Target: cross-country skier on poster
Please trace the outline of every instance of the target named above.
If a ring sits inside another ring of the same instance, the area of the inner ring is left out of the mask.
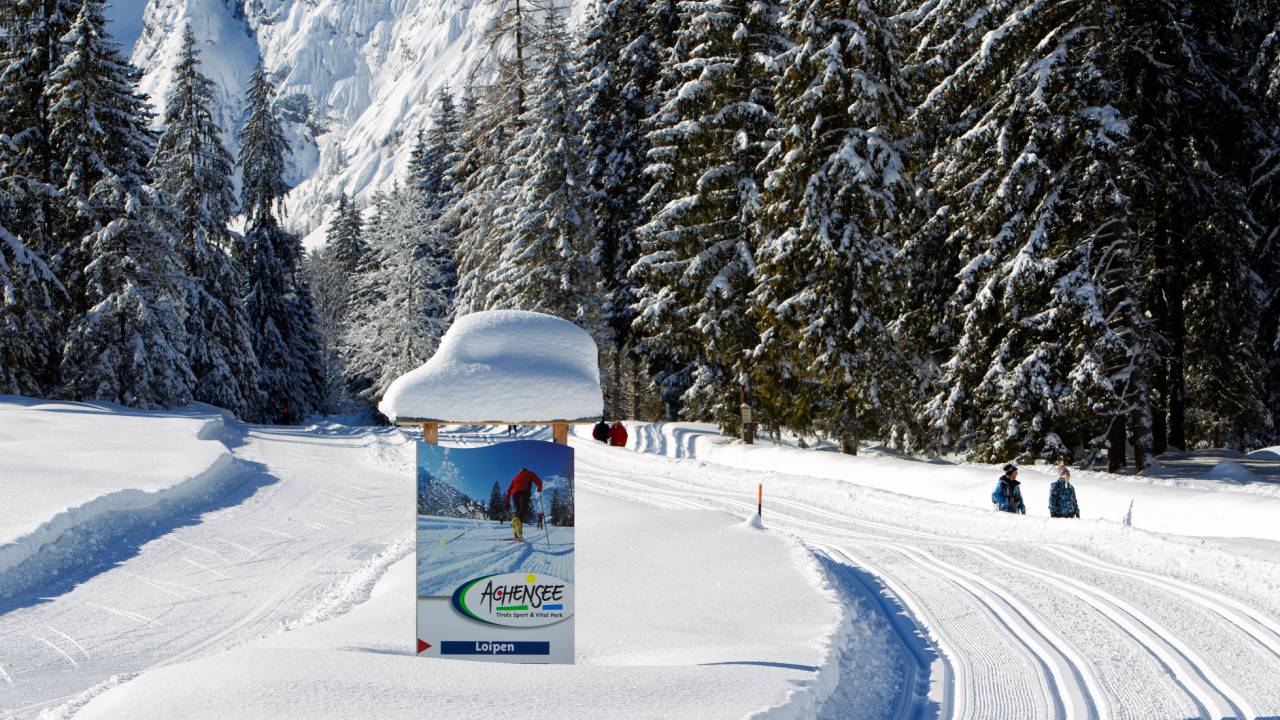
[[[526,468],[522,468],[511,480],[505,493],[505,501],[509,507],[514,499],[514,515],[511,522],[515,540],[524,541],[522,530],[523,519],[529,512],[532,489],[530,485],[536,485],[538,491],[542,493],[543,485],[541,478],[535,473]]]

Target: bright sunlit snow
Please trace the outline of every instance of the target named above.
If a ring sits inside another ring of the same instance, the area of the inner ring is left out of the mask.
[[[473,313],[460,318],[448,329],[435,355],[426,364],[392,382],[378,408],[390,419],[427,419],[449,421],[541,422],[600,418],[603,408],[595,342],[586,331],[563,319],[535,312],[505,310]]]
[[[145,438],[160,437],[188,452],[211,444],[234,459],[229,480],[205,491],[200,502],[115,513],[111,523],[89,521],[63,529],[54,550],[29,559],[25,594],[7,597],[0,619],[0,717],[347,717],[395,718],[541,714],[551,717],[824,718],[941,717],[1116,717],[1136,707],[1144,717],[1264,717],[1280,713],[1280,573],[1277,544],[1246,523],[1230,534],[1231,517],[1214,516],[1206,498],[1219,497],[1231,513],[1265,501],[1278,463],[1256,456],[1231,460],[1258,479],[1218,471],[1223,459],[1189,454],[1164,458],[1160,478],[1077,478],[1083,520],[1044,518],[1036,488],[1049,480],[1037,466],[1023,468],[1030,515],[1010,516],[984,506],[995,476],[991,467],[903,459],[875,450],[855,459],[819,449],[732,444],[697,424],[632,423],[629,449],[574,436],[577,492],[577,665],[521,668],[414,658],[414,445],[398,432],[323,425],[306,428],[251,427],[225,421],[214,440],[202,440],[198,416],[4,399],[0,436],[36,484],[74,467],[140,469],[155,455]],[[1235,540],[1151,532],[1143,524],[1168,509],[1207,516],[1201,526]],[[503,441],[503,431],[445,427],[441,442],[473,445]],[[1131,527],[1112,516],[1108,497],[1129,490],[1138,498]],[[66,552],[111,556],[106,566],[66,563]],[[480,520],[453,533],[510,531]],[[763,530],[753,522],[759,483],[764,484]],[[151,471],[184,476],[187,467],[158,461]],[[529,528],[530,552],[549,540]],[[43,442],[14,442],[38,426]],[[547,429],[525,429],[520,438],[547,437]],[[64,451],[74,436],[81,455]]]

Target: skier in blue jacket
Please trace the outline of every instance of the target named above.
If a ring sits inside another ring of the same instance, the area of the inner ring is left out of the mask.
[[[1075,490],[1070,481],[1070,470],[1064,466],[1058,470],[1058,479],[1052,484],[1050,493],[1049,508],[1051,517],[1060,518],[1079,518],[1080,516]]]
[[[1004,466],[1002,475],[995,490],[992,494],[992,502],[999,511],[1019,514],[1026,514],[1025,508],[1019,487],[1020,483],[1017,479],[1018,467],[1011,463]]]

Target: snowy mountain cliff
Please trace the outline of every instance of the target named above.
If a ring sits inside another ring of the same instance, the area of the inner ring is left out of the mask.
[[[467,69],[483,49],[477,39],[499,6],[482,0],[149,0],[144,8],[144,28],[133,49],[132,61],[146,73],[141,87],[158,107],[165,95],[179,51],[182,24],[190,23],[201,45],[202,71],[221,87],[216,115],[233,155],[238,149],[233,134],[244,118],[244,85],[260,58],[279,86],[278,100],[293,153],[288,181],[296,186],[289,198],[287,221],[293,230],[308,234],[307,246],[322,243],[323,225],[334,198],[340,193],[366,197],[403,177],[417,132],[426,125],[427,99],[446,83],[460,91]]]

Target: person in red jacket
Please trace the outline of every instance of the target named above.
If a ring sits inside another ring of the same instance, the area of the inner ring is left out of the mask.
[[[523,523],[523,517],[529,514],[532,486],[536,486],[540,493],[544,487],[541,478],[535,473],[523,467],[510,481],[503,501],[509,506],[514,502],[514,515],[511,522],[515,539],[523,541],[522,527]]]
[[[620,421],[615,421],[609,432],[609,445],[616,447],[625,447],[627,442],[628,435],[626,429]]]

